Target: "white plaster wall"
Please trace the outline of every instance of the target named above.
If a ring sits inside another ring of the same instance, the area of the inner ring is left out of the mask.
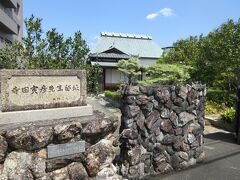
[[[141,65],[142,64],[145,66],[150,66],[156,64],[157,60],[158,59],[150,59],[144,58],[140,58]]]
[[[106,74],[105,79],[105,83],[120,83],[120,81],[124,81],[122,80],[126,79],[125,75],[116,69],[106,69],[105,72]]]

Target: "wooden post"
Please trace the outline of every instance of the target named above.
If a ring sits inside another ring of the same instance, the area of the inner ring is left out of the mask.
[[[236,129],[237,143],[240,144],[240,84],[237,89],[237,107],[236,114],[237,112],[236,125]]]

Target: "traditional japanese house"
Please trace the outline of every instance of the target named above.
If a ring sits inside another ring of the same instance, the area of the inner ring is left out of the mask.
[[[92,64],[98,64],[103,70],[103,74],[102,85],[103,89],[114,89],[118,87],[119,83],[125,79],[123,74],[117,70],[117,63],[119,60],[126,59],[126,60],[133,56],[139,58],[141,63],[145,66],[147,66],[155,64],[157,60],[162,54],[162,49],[154,42],[150,36],[142,35],[137,35],[118,33],[108,33],[102,32],[100,38],[95,47],[88,56]]]

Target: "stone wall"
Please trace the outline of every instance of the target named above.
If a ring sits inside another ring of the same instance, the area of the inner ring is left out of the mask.
[[[129,179],[138,179],[149,175],[153,175],[165,173],[175,170],[183,169],[196,164],[204,159],[205,154],[203,150],[204,111],[204,104],[205,88],[202,86],[168,86],[146,87],[141,86],[125,87],[123,94],[122,117],[120,132],[121,132],[119,141],[121,145],[120,162],[120,173],[125,177]]]
[[[95,112],[93,116],[88,116],[89,120],[83,123],[82,119],[59,121],[44,122],[44,124],[35,124],[15,125],[15,127],[7,126],[0,128],[0,180],[10,180],[28,179],[47,180],[62,179],[66,180],[89,179],[96,177],[99,179],[105,179],[106,177],[118,179],[118,175],[116,173],[116,169],[112,162],[115,157],[116,149],[113,147],[111,139],[113,138],[112,133],[118,128],[118,122],[117,118],[111,117],[107,117],[103,114],[99,112]],[[47,146],[53,144],[60,144],[78,141],[80,140],[86,140],[86,152],[78,154],[50,159],[47,156]]]

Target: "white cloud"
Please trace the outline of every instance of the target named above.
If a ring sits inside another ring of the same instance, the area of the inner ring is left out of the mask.
[[[159,13],[160,13],[164,16],[173,16],[174,14],[172,9],[170,8],[164,8],[162,9],[161,9]]]
[[[165,16],[171,16],[175,15],[173,11],[173,9],[169,8],[165,8],[161,9],[159,12],[148,14],[146,17],[146,19],[150,20],[154,19],[160,15]]]
[[[154,13],[147,15],[146,18],[147,19],[149,20],[154,19],[160,14],[158,13]]]

